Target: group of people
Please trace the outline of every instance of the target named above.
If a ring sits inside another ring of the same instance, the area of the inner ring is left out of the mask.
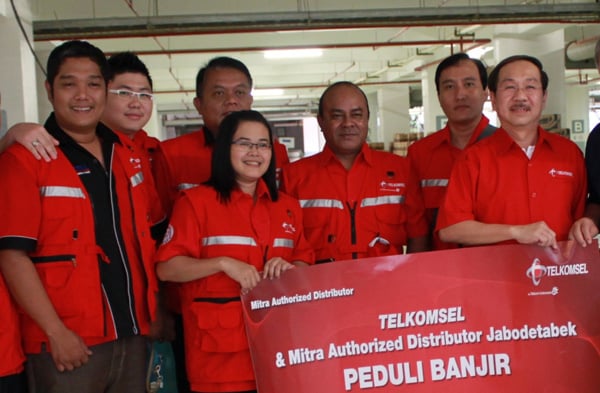
[[[557,248],[557,242],[571,238],[584,245],[592,243],[600,217],[600,191],[590,177],[590,198],[586,208],[587,182],[583,153],[570,140],[543,130],[538,124],[547,98],[548,78],[539,60],[522,54],[502,60],[488,77],[484,64],[461,53],[445,58],[434,75],[440,104],[449,121],[444,128],[411,145],[407,158],[373,150],[367,144],[369,109],[366,94],[351,81],[331,84],[320,97],[317,119],[326,141],[323,152],[290,164],[284,147],[276,141],[267,119],[252,109],[252,78],[244,63],[224,56],[212,59],[197,75],[194,105],[203,118],[203,129],[162,143],[143,132],[153,106],[152,80],[146,66],[130,51],[106,58],[101,50],[83,41],[67,41],[53,50],[48,59],[46,89],[54,110],[43,126],[27,123],[14,126],[0,142],[0,182],[7,191],[0,195],[0,304],[4,321],[0,339],[0,392],[53,392],[145,392],[148,339],[174,340],[180,392],[257,392],[243,321],[240,297],[264,279],[275,279],[289,270],[319,263],[486,244],[511,242]],[[492,127],[482,112],[489,93],[501,127]],[[597,166],[593,159],[592,145],[588,143],[587,168]],[[595,58],[600,62],[600,43]]]

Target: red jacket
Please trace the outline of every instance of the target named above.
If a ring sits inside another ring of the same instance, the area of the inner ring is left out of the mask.
[[[159,149],[160,143],[158,139],[150,137],[142,130],[139,130],[132,139],[117,130],[116,132],[120,139],[122,144],[128,148],[135,163],[139,160],[139,165],[144,177],[144,186],[147,197],[150,219],[153,225],[166,221],[167,217],[161,200],[158,193],[159,185],[156,181],[156,177],[154,169],[155,157],[161,154]]]
[[[586,170],[582,152],[576,144],[564,137],[544,130],[538,126],[538,137],[533,155],[530,159],[504,129],[500,128],[491,136],[483,140],[466,150],[454,166],[445,199],[440,209],[436,230],[469,220],[492,224],[526,225],[542,220],[555,232],[557,241],[567,240],[572,223],[583,215],[587,190]],[[504,243],[515,243],[514,239]]]
[[[19,373],[24,369],[23,365],[25,360],[21,344],[21,336],[20,332],[17,312],[14,304],[6,286],[3,278],[0,274],[0,311],[2,314],[2,324],[0,330],[0,359],[3,359],[0,363],[0,377],[8,376]]]
[[[402,253],[407,240],[407,234],[412,237],[425,236],[426,226],[423,220],[418,226],[408,227],[404,204],[407,193],[408,163],[405,158],[388,153],[372,150],[365,143],[349,172],[345,169],[328,146],[320,153],[293,163],[283,169],[282,189],[300,201],[303,211],[306,237],[315,250],[317,262],[323,262]]]
[[[0,193],[0,237],[7,241],[25,239],[36,244],[36,249],[29,254],[52,303],[65,325],[83,338],[88,346],[116,339],[110,312],[107,311],[99,274],[98,257],[106,258],[95,240],[94,218],[89,196],[75,169],[60,149],[57,159],[49,163],[37,160],[23,146],[14,145],[0,156],[0,182],[9,192]],[[155,298],[157,282],[152,263],[155,249],[151,236],[143,174],[127,148],[115,142],[112,168],[116,192],[118,196],[121,228],[131,270],[135,304],[140,333],[148,334],[150,320],[155,310]],[[25,353],[39,353],[42,343],[48,343],[48,338],[35,322],[23,312],[21,322]]]
[[[169,183],[167,188],[158,191],[162,193],[161,200],[168,199],[172,205],[180,191],[192,188],[208,180],[210,176],[211,168],[212,146],[206,144],[204,129],[197,131],[171,139],[163,141],[161,145],[164,155],[168,172],[168,177]]]
[[[257,190],[257,203],[253,202],[252,197],[237,190],[232,193],[230,202],[226,204],[220,203],[213,188],[202,186],[186,191],[176,203],[164,243],[158,250],[157,261],[166,261],[173,257],[182,255],[200,259],[227,256],[252,264],[261,272],[266,261],[274,257],[281,257],[289,262],[298,261],[313,263],[314,255],[303,235],[302,213],[297,201],[280,192],[278,201],[272,202],[264,183],[260,180]],[[222,272],[197,280],[182,284],[182,301],[188,377],[193,391],[216,392],[243,391],[256,389],[248,345],[243,323],[239,284]]]
[[[140,130],[134,134],[132,141],[140,150],[144,157],[144,159],[149,165],[150,170],[162,209],[167,215],[170,213],[171,201],[167,192],[161,190],[168,190],[170,183],[168,165],[162,147],[161,141],[155,137],[149,136],[144,130]]]
[[[449,125],[442,129],[412,144],[408,149],[408,158],[410,163],[409,192],[407,207],[410,222],[424,218],[426,219],[432,241],[432,247],[436,250],[457,248],[458,244],[442,242],[436,232],[434,232],[438,211],[443,201],[452,169],[456,160],[464,151],[452,145]],[[467,148],[479,141],[482,133],[489,123],[488,117],[482,116],[467,145]]]

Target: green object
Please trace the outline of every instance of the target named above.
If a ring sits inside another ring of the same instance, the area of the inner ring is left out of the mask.
[[[147,384],[146,388],[148,393],[178,393],[176,376],[175,361],[171,345],[169,342],[164,342],[156,341],[152,343],[148,369],[147,376]]]

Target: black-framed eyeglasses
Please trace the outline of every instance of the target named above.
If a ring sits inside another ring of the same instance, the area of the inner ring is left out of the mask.
[[[127,99],[131,99],[136,98],[140,101],[149,102],[153,101],[153,94],[145,92],[137,92],[125,89],[110,89],[109,92],[116,95],[121,98]]]
[[[242,139],[237,139],[239,140],[232,141],[231,144],[238,147],[239,149],[247,151],[251,151],[253,149],[252,148],[256,147],[258,151],[266,151],[271,150],[272,146],[269,142],[263,141],[255,143]]]

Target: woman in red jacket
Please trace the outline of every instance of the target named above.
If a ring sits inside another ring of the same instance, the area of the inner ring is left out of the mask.
[[[187,372],[193,392],[255,392],[256,386],[243,322],[240,291],[252,290],[262,279],[275,278],[295,265],[313,264],[314,254],[304,237],[301,210],[297,200],[277,191],[272,135],[268,123],[260,113],[253,111],[232,112],[221,124],[212,158],[211,178],[206,184],[185,191],[175,203],[170,224],[157,256],[157,272],[160,279],[182,283],[182,302]]]

